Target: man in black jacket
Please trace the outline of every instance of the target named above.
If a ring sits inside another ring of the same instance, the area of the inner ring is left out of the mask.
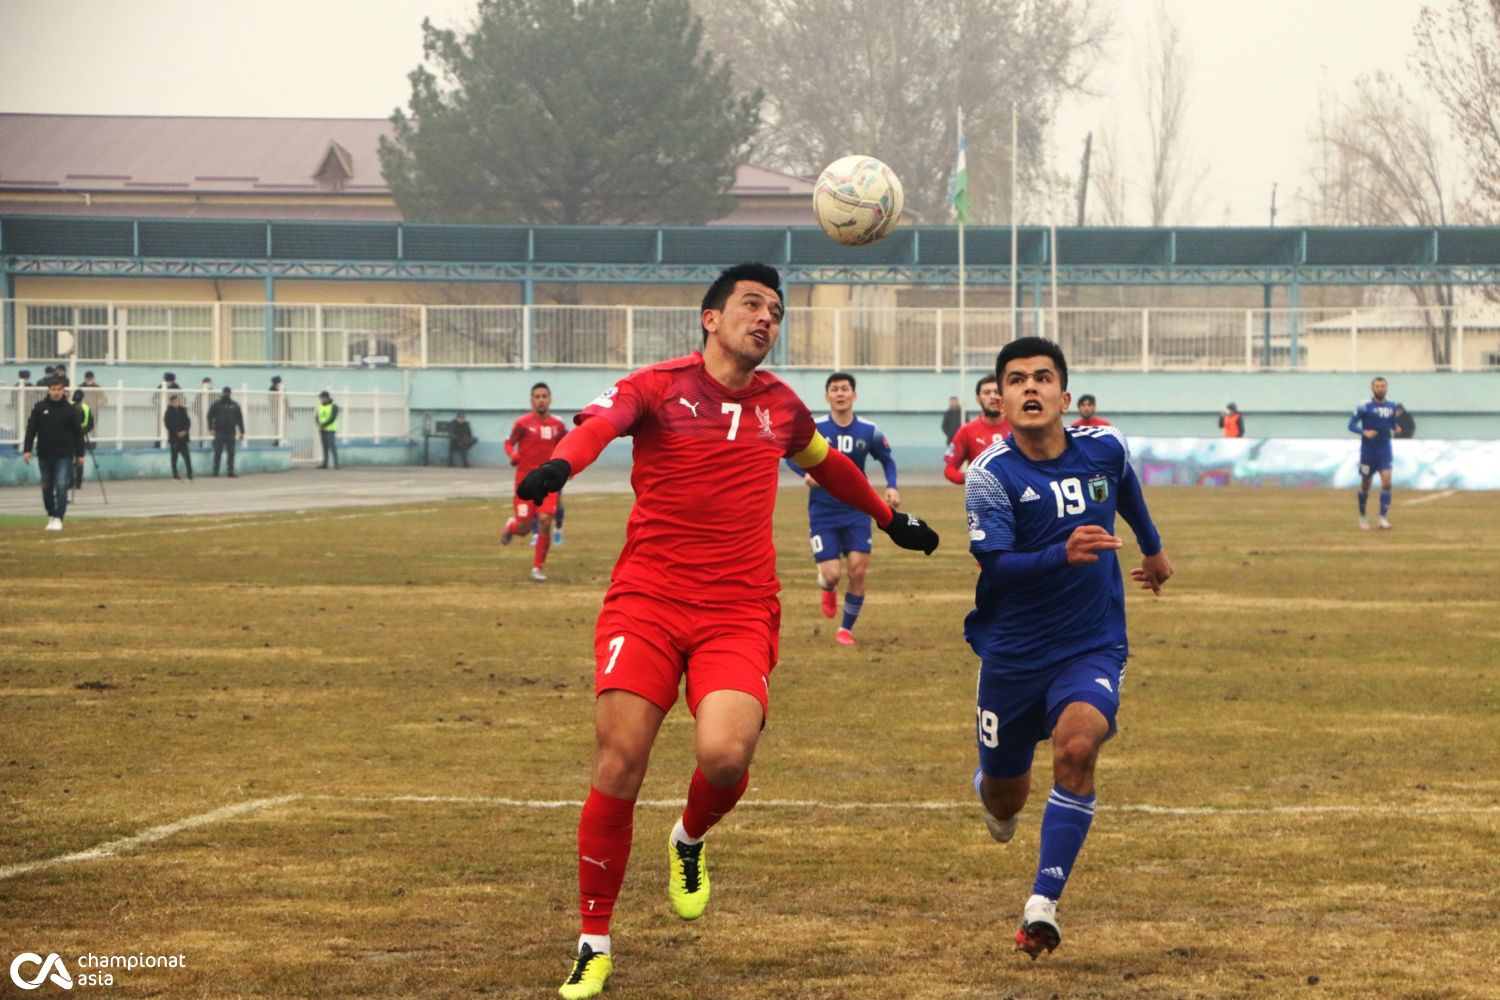
[[[182,396],[175,394],[170,397],[168,406],[163,418],[171,450],[171,464],[174,481],[182,478],[178,471],[178,459],[180,455],[184,461],[188,480],[193,480],[193,474],[190,450],[190,432],[192,421],[188,411],[182,404]]]
[[[241,442],[244,438],[245,425],[242,411],[238,403],[231,398],[231,389],[225,386],[220,397],[209,409],[205,420],[214,437],[213,452],[213,476],[219,476],[221,456],[226,449],[228,453],[227,477],[235,478],[236,431]]]
[[[27,421],[23,450],[23,462],[30,463],[35,445],[41,476],[41,485],[44,504],[49,520],[45,530],[62,531],[67,505],[67,496],[73,464],[81,465],[85,455],[84,437],[79,414],[67,398],[66,381],[55,377],[47,383],[47,397],[35,404]]]

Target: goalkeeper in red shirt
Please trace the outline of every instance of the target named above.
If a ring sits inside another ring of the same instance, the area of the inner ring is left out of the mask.
[[[574,418],[576,427],[518,488],[518,497],[538,503],[593,461],[616,435],[634,436],[632,482],[636,500],[628,520],[625,541],[595,629],[596,745],[590,790],[581,814],[577,843],[582,929],[571,973],[558,992],[568,1000],[599,995],[613,969],[610,921],[631,849],[634,806],[656,736],[686,677],[685,702],[695,718],[696,767],[687,788],[687,804],[668,839],[668,897],[677,916],[689,921],[703,914],[711,890],[703,837],[735,805],[747,787],[749,766],[768,712],[770,675],[777,661],[780,617],[772,525],[781,461],[790,458],[839,500],[868,513],[899,547],[931,553],[939,543],[937,534],[916,516],[892,511],[848,458],[828,446],[806,405],[777,377],[757,369],[779,337],[784,308],[778,271],[764,264],[740,264],[721,273],[702,301],[703,350],[622,377]]]

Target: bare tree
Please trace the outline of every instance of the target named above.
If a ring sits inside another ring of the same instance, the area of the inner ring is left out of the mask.
[[[1450,181],[1444,173],[1445,151],[1431,119],[1389,76],[1379,73],[1357,79],[1353,97],[1325,113],[1319,134],[1320,157],[1308,207],[1315,223],[1344,225],[1437,227],[1448,225],[1454,198]],[[1449,365],[1452,351],[1454,286],[1438,284],[1410,287],[1423,311],[1435,365]]]
[[[1091,183],[1097,195],[1096,202],[1100,209],[1095,220],[1107,226],[1123,226],[1127,224],[1127,189],[1120,153],[1116,124],[1112,123],[1102,131],[1094,164],[1091,169],[1092,174]]]
[[[931,222],[947,220],[947,185],[956,159],[955,107],[964,108],[972,219],[978,222],[1008,221],[1012,213],[1009,198],[1011,106],[1015,101],[1020,111],[1020,174],[1030,194],[1050,197],[1045,138],[1062,95],[1082,90],[1107,28],[1097,0],[694,0],[714,46],[732,67],[739,88],[764,92],[763,127],[754,140],[760,161],[798,174],[813,175],[834,158],[858,151],[888,161],[904,182],[908,207]]]
[[[1191,65],[1177,26],[1170,18],[1164,5],[1158,2],[1149,42],[1144,91],[1149,150],[1147,199],[1150,225],[1157,227],[1190,219],[1194,213],[1202,174],[1189,163],[1187,148],[1187,120],[1191,82]]]
[[[1443,106],[1465,150],[1468,167],[1472,174],[1479,217],[1493,219],[1500,217],[1500,0],[1448,0],[1446,11],[1440,15],[1433,7],[1423,6],[1416,29],[1417,49],[1414,59],[1417,68]]]

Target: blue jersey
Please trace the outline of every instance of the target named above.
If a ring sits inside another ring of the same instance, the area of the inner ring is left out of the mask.
[[[855,416],[849,426],[840,426],[831,415],[817,422],[816,427],[833,449],[845,455],[864,473],[867,457],[873,456],[883,467],[887,488],[897,489],[897,470],[889,443],[874,423]],[[841,502],[819,486],[809,490],[809,517],[812,524],[831,523],[857,518],[869,518],[866,514]],[[801,474],[802,470],[788,460],[787,464],[792,470]]]
[[[1361,433],[1366,430],[1374,430],[1378,435],[1374,438],[1363,438],[1364,441],[1374,444],[1389,444],[1396,426],[1398,413],[1404,409],[1401,404],[1388,400],[1377,401],[1372,398],[1358,404],[1348,424],[1348,429],[1354,433]]]
[[[1356,408],[1347,426],[1351,432],[1363,435],[1363,431],[1372,430],[1377,432],[1375,438],[1361,437],[1360,463],[1362,467],[1368,467],[1372,470],[1389,469],[1394,461],[1391,443],[1398,413],[1404,409],[1400,404],[1390,400],[1377,401],[1372,398],[1361,402]]]
[[[1030,673],[1088,653],[1107,652],[1123,658],[1128,655],[1121,574],[1115,550],[1099,550],[1097,563],[1069,566],[1063,550],[1070,535],[1079,525],[1099,525],[1112,533],[1123,492],[1140,513],[1129,512],[1143,546],[1152,554],[1160,548],[1130,467],[1125,439],[1115,427],[1067,427],[1067,448],[1059,458],[1043,462],[1030,461],[1015,445],[1013,436],[990,446],[970,465],[965,482],[970,548],[982,566],[973,609],[965,620],[965,638],[987,667],[1013,673]],[[1036,570],[1013,578],[992,570],[984,554],[1039,553]]]

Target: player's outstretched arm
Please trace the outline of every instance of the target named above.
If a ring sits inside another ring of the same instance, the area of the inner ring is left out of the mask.
[[[526,475],[515,491],[520,498],[539,503],[549,494],[561,490],[571,476],[581,471],[593,462],[616,435],[614,426],[602,417],[592,416],[563,438],[554,451],[552,458]]]
[[[865,475],[846,456],[830,448],[821,434],[815,434],[808,446],[792,460],[812,476],[835,498],[872,516],[877,524],[899,547],[931,554],[939,545],[939,536],[922,519],[911,514],[898,514],[876,494]]]
[[[1173,569],[1163,550],[1162,540],[1150,517],[1139,482],[1131,466],[1127,463],[1119,484],[1118,512],[1134,532],[1143,555],[1141,567],[1131,571],[1131,578],[1141,583],[1142,589],[1149,589],[1159,597],[1162,586],[1173,573]]]

